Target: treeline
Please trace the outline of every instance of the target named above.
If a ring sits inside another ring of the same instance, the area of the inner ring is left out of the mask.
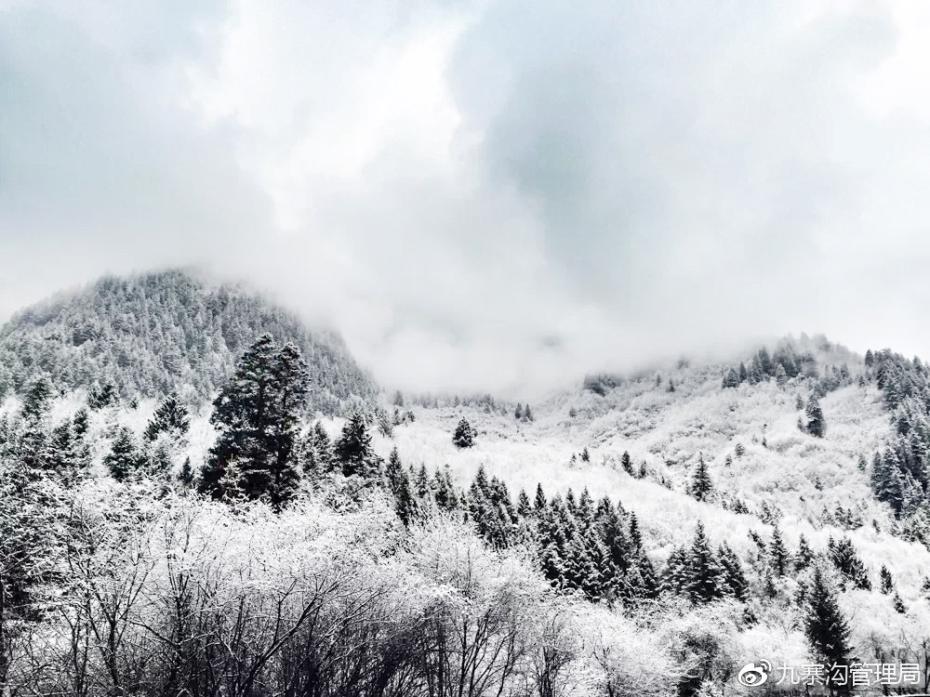
[[[892,510],[902,521],[904,534],[930,546],[930,418],[927,411],[930,404],[930,375],[927,367],[919,358],[909,359],[885,349],[880,351],[868,351],[865,357],[866,375],[881,391],[884,405],[890,415],[891,433],[884,447],[873,454],[871,461],[870,482],[876,497],[890,506]]]
[[[356,411],[333,439],[318,421],[307,429],[301,417],[308,369],[297,346],[263,335],[245,351],[215,400],[212,421],[219,435],[199,473],[174,461],[171,446],[184,439],[190,422],[183,404],[170,394],[158,407],[138,442],[128,430],[116,429],[103,459],[112,477],[94,477],[90,469],[87,409],[55,424],[50,417],[51,387],[42,377],[31,382],[19,414],[0,423],[0,686],[17,694],[140,695],[370,697],[661,695],[673,687],[683,697],[714,689],[732,677],[732,659],[720,659],[740,631],[787,612],[805,634],[815,657],[839,663],[850,661],[849,624],[837,605],[837,589],[873,589],[870,573],[847,537],[815,552],[803,537],[790,549],[776,524],[766,536],[752,532],[748,558],[709,538],[699,522],[689,543],[673,549],[661,569],[655,569],[639,520],[625,505],[581,491],[511,495],[505,482],[481,469],[466,489],[457,488],[448,469],[406,466],[396,448],[384,463],[371,446],[378,416]],[[663,634],[665,607],[726,612],[738,618],[723,637],[703,625]],[[877,583],[895,611],[906,612],[889,569],[883,567]],[[713,490],[700,457],[691,494],[703,498]]]
[[[85,389],[112,392],[127,401],[139,396],[160,397],[178,389],[186,402],[210,398],[231,374],[237,357],[260,333],[269,332],[296,345],[310,368],[307,398],[308,408],[328,414],[350,411],[359,402],[372,401],[377,391],[369,376],[357,367],[339,338],[327,332],[310,332],[295,316],[233,285],[210,286],[180,271],[172,271],[125,278],[106,278],[74,296],[53,300],[18,313],[0,331],[0,395],[22,391],[38,373],[47,374],[56,390]]]
[[[735,388],[744,383],[753,385],[773,379],[777,384],[782,385],[795,378],[806,378],[812,383],[814,392],[822,395],[846,385],[852,384],[853,379],[847,363],[820,366],[813,352],[809,351],[798,351],[791,342],[783,342],[770,354],[767,348],[763,347],[753,355],[748,365],[744,362],[725,371],[722,380],[722,388]]]

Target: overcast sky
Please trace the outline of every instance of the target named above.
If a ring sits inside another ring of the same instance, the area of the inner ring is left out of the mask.
[[[555,383],[591,369],[628,367],[646,360],[792,332],[822,332],[857,349],[888,345],[906,353],[930,354],[930,4],[915,2],[699,2],[430,1],[44,2],[0,0],[0,317],[50,293],[110,273],[192,263],[227,277],[248,279],[314,320],[341,330],[355,355],[388,386],[511,389]]]

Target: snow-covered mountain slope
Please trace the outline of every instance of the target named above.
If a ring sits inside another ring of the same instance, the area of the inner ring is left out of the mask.
[[[339,337],[330,331],[309,329],[295,316],[258,295],[236,285],[218,285],[183,271],[168,271],[123,278],[105,278],[79,292],[62,295],[19,312],[0,329],[0,395],[19,390],[38,373],[45,372],[57,387],[67,390],[111,382],[125,398],[145,398],[176,391],[187,400],[207,400],[230,374],[239,354],[261,333],[270,332],[280,341],[294,341],[309,365],[311,382],[309,401],[311,408],[331,413],[356,400],[370,401],[378,391],[369,375],[359,368]]]
[[[601,396],[586,389],[563,393],[533,407],[534,422],[515,420],[511,408],[491,411],[472,405],[414,409],[417,421],[394,429],[393,438],[378,437],[377,446],[385,458],[395,445],[405,464],[431,469],[448,463],[459,485],[467,487],[480,467],[505,481],[514,497],[521,488],[532,497],[538,483],[548,495],[587,488],[593,497],[609,496],[637,514],[655,561],[662,563],[674,546],[688,543],[699,520],[715,542],[726,541],[743,556],[753,552],[750,530],[769,538],[772,524],[777,521],[789,546],[795,549],[802,533],[816,550],[825,549],[829,538],[850,537],[875,577],[883,564],[894,570],[904,601],[919,602],[922,580],[930,566],[930,552],[920,543],[907,542],[893,533],[896,523],[889,508],[875,499],[869,485],[869,467],[861,468],[889,435],[889,418],[874,384],[853,381],[826,394],[820,402],[826,419],[826,433],[821,439],[800,431],[798,402],[809,399],[811,380],[799,377],[780,385],[773,380],[726,389],[720,387],[724,364],[672,368],[657,381],[655,373],[627,379]],[[698,501],[687,492],[700,456],[706,461],[714,488],[708,501]],[[475,447],[460,449],[452,444],[451,433],[463,416],[479,431]],[[620,464],[624,451],[629,452],[635,473],[631,477]],[[647,475],[638,476],[643,461]],[[855,376],[860,366],[849,365]],[[587,448],[588,462],[580,456]]]

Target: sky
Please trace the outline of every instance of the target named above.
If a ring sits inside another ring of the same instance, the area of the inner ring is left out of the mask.
[[[688,353],[731,348],[785,333],[823,333],[858,350],[883,346],[929,357],[930,247],[930,5],[918,2],[687,2],[406,0],[394,2],[254,0],[84,2],[0,0],[0,319],[43,297],[108,274],[193,265],[223,279],[243,279],[309,319],[338,329],[357,358],[385,385],[419,389],[518,391],[553,386],[595,370],[620,370]]]

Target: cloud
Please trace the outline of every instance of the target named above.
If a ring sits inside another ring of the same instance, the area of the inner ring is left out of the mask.
[[[273,3],[241,0],[199,4],[90,3],[79,12],[56,3],[0,3],[0,312],[98,273],[169,264],[199,263],[222,275],[249,278],[312,319],[334,324],[382,382],[419,388],[493,389],[516,393],[574,378],[587,370],[617,368],[791,331],[822,331],[859,349],[880,344],[926,354],[930,333],[916,320],[928,298],[921,271],[930,260],[926,187],[930,104],[920,88],[928,62],[918,28],[919,3],[729,3],[715,5],[593,2],[578,7],[555,2]]]

